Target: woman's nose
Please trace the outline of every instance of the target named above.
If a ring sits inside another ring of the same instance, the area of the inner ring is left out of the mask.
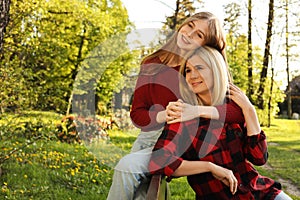
[[[191,73],[191,78],[195,78],[194,79],[199,77],[199,73],[195,70],[194,69]]]
[[[193,34],[193,30],[187,32],[188,37],[192,38]]]

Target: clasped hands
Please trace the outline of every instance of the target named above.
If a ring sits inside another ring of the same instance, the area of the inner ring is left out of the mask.
[[[199,116],[197,106],[195,106],[185,103],[180,99],[175,102],[169,102],[168,106],[166,108],[166,120],[168,124],[169,124],[186,121],[191,120],[198,116]]]

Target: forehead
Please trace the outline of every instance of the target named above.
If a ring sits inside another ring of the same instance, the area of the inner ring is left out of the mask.
[[[192,57],[188,59],[187,66],[197,66],[199,65],[204,66],[208,66],[206,62],[198,55],[193,55]]]

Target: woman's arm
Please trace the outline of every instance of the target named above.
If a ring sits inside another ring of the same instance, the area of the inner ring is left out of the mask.
[[[151,90],[150,89],[150,85],[144,84],[143,86],[141,82],[145,82],[145,80],[139,80],[141,79],[145,79],[145,77],[143,77],[138,79],[137,86],[135,90],[133,100],[132,107],[130,112],[130,116],[132,121],[135,126],[142,129],[143,130],[148,131],[157,129],[161,128],[163,125],[156,121],[157,113],[158,113],[165,110],[163,106],[155,105],[153,105],[150,94]]]
[[[172,109],[171,107],[169,112],[168,110],[167,112],[170,117],[171,115],[175,118],[167,118],[167,121],[169,124],[186,121],[199,117],[211,119],[214,119],[223,121],[227,123],[236,123],[243,124],[245,121],[244,116],[242,110],[235,102],[231,101],[228,102],[224,104],[216,106],[195,106],[185,103],[184,104],[182,100],[178,100],[177,102],[173,102],[168,105],[172,105]]]
[[[256,111],[254,107],[246,95],[236,86],[232,84],[230,84],[230,95],[227,96],[231,99],[241,108],[245,118],[245,120],[247,127],[247,136],[250,136],[259,134],[261,131],[260,125]]]
[[[169,102],[177,101],[179,93],[178,84],[178,72],[174,69],[170,67],[165,67],[158,72],[150,75],[142,73],[138,77],[134,93],[131,111],[130,114],[132,120],[135,126],[145,131],[157,130],[163,126],[167,119],[166,108]],[[151,63],[141,67],[142,72],[144,68],[155,68],[161,65],[158,63]]]
[[[221,181],[226,185],[230,187],[230,191],[234,194],[236,191],[238,182],[232,171],[223,167],[217,165],[213,163],[206,161],[191,161],[183,160],[180,165],[174,172],[174,173],[171,175],[176,177],[193,175],[202,173],[211,172],[213,176],[217,179]]]
[[[154,147],[149,163],[149,170],[151,174],[163,174],[167,176],[185,176],[197,174],[202,173],[211,172],[214,177],[221,181],[228,186],[229,186],[232,192],[235,193],[237,186],[237,181],[232,171],[217,165],[208,161],[188,161],[183,159],[182,156],[187,150],[188,152],[193,139],[195,136],[190,133],[188,128],[182,123],[177,123],[175,124],[167,125],[158,140]],[[198,126],[197,120],[190,122],[194,124],[191,127]]]
[[[263,165],[267,162],[268,156],[268,151],[267,146],[266,137],[263,131],[262,130],[260,134],[253,135],[251,136],[247,136],[243,150],[244,154],[248,161],[249,161],[253,164],[259,166]]]
[[[244,145],[244,152],[245,156],[252,164],[257,165],[261,165],[265,164],[268,158],[268,154],[267,147],[266,137],[263,131],[261,130],[260,125],[256,111],[254,107],[251,103],[246,95],[236,86],[232,84],[230,86],[230,93],[229,98],[236,102],[241,108],[244,114],[245,118],[247,134],[246,141],[246,145]]]

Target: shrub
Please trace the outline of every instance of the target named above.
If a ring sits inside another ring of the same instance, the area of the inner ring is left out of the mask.
[[[55,125],[60,116],[55,113],[40,112],[32,111],[23,112],[18,114],[2,114],[0,120],[0,127],[1,137],[0,139],[15,138],[15,139],[22,138],[30,139],[38,137],[42,137],[44,138],[51,139],[55,138],[54,131],[55,133]]]
[[[83,117],[79,116],[77,117],[73,115],[69,115],[62,118],[61,123],[57,125],[57,128],[56,135],[60,141],[68,143],[82,143],[82,141],[84,141],[88,143],[90,143],[95,140],[109,140],[109,136],[108,135],[107,130],[111,128],[111,124],[109,120],[106,120],[103,118]]]

